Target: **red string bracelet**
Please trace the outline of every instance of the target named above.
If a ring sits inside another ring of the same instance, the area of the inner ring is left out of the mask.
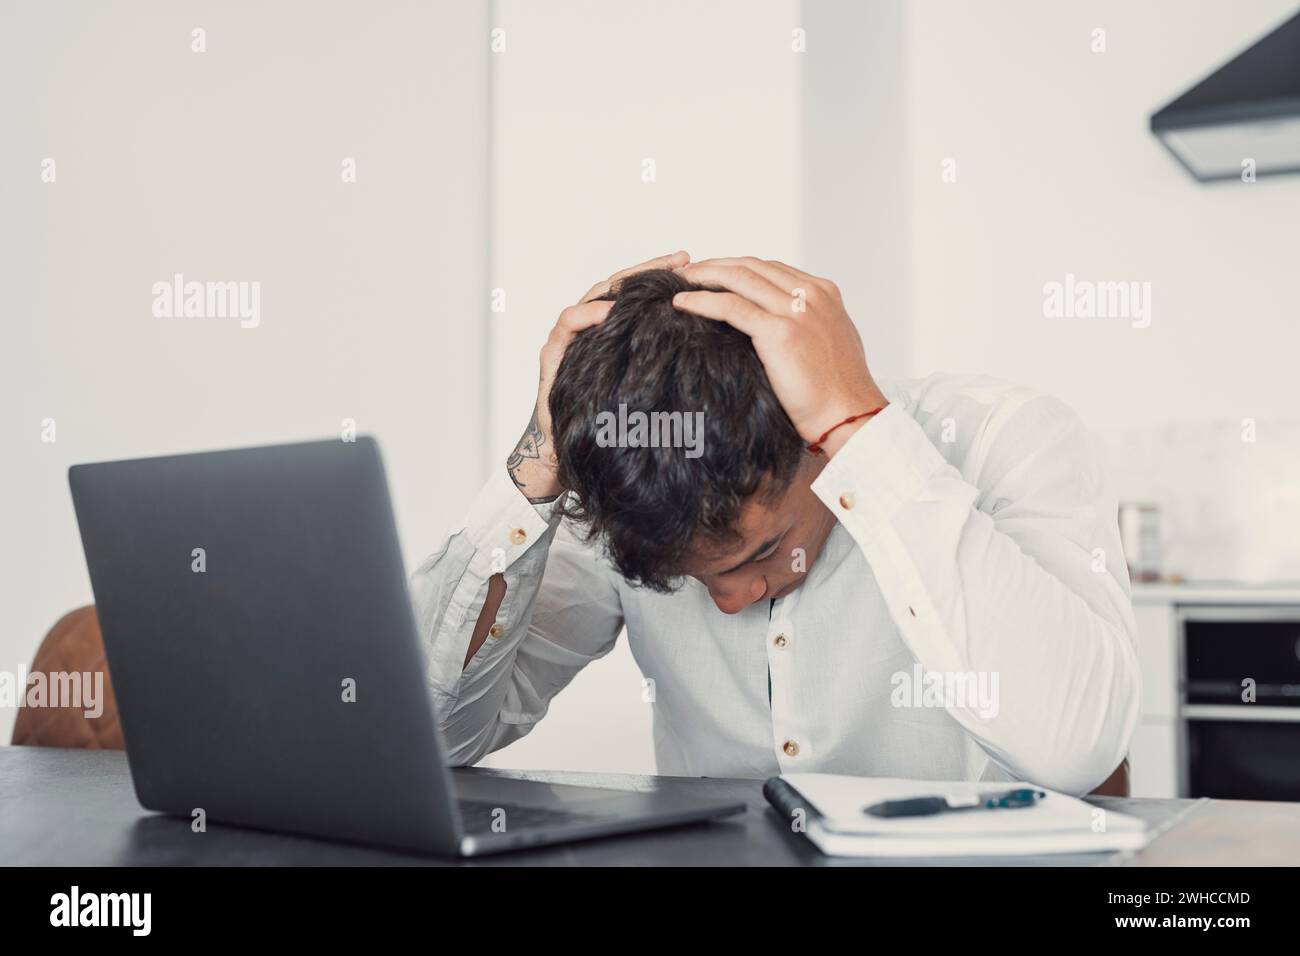
[[[877,414],[888,406],[888,401],[883,405],[870,411],[851,416],[833,426],[820,436],[817,441],[807,446],[807,450],[814,455],[822,452],[822,445],[836,429],[856,421],[869,418]]]

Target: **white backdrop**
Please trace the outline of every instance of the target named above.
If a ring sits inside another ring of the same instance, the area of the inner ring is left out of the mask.
[[[799,260],[800,210],[799,62],[790,45],[799,7],[789,0],[548,3],[508,0],[497,3],[493,23],[505,32],[505,51],[493,55],[491,285],[505,292],[506,311],[492,316],[492,467],[499,467],[529,418],[537,385],[537,352],[559,312],[596,281],[621,267],[683,247],[698,257],[743,254]],[[488,759],[489,765],[641,771],[653,770],[649,707],[641,698],[640,676],[623,640],[608,657],[591,666],[556,698],[546,719],[529,736]]]
[[[908,3],[904,37],[909,255],[905,278],[911,363],[917,373],[937,368],[980,371],[1053,391],[1075,407],[1111,448],[1110,470],[1122,499],[1155,501],[1162,509],[1166,571],[1202,579],[1300,579],[1300,427],[1294,359],[1300,352],[1300,307],[1296,296],[1300,175],[1197,184],[1148,132],[1149,115],[1297,12],[1295,0],[1044,3],[1014,0],[994,4]],[[1137,281],[1151,284],[1150,326],[1136,329],[1131,321],[1044,318],[1042,287],[1069,274],[1086,281]],[[955,160],[956,182],[941,180],[941,162]],[[1099,30],[1105,51],[1094,52]]]
[[[1292,12],[1294,0],[29,4],[0,7],[0,287],[9,339],[0,351],[0,394],[6,411],[1,484],[8,515],[0,568],[0,668],[18,670],[62,612],[91,599],[67,492],[65,468],[75,461],[337,434],[340,419],[350,416],[384,443],[407,559],[413,565],[498,466],[526,422],[536,382],[536,352],[559,309],[612,269],[681,246],[698,256],[756,252],[831,275],[843,287],[878,376],[923,374],[937,368],[982,371],[1047,388],[1071,403],[1122,452],[1165,448],[1160,496],[1186,495],[1169,510],[1192,522],[1232,500],[1219,524],[1262,574],[1296,535],[1295,431],[1263,427],[1255,469],[1226,491],[1223,476],[1248,473],[1234,424],[1294,418],[1293,356],[1300,354],[1300,322],[1293,296],[1300,177],[1198,186],[1162,151],[1145,122],[1150,113]],[[639,676],[622,645],[562,693],[538,731],[490,761],[499,765],[645,770],[653,766]],[[151,283],[183,271],[192,278],[262,282],[262,325],[256,330],[154,319]],[[1042,285],[1067,273],[1098,280],[1149,280],[1154,305],[1150,329],[1042,317]],[[1225,536],[1184,534],[1191,565],[1213,567]],[[1122,475],[1126,495],[1152,489],[1146,467]],[[1196,453],[1171,470],[1182,436],[1196,429]],[[191,53],[192,29],[207,30],[207,53]],[[357,183],[342,183],[340,164],[357,159]],[[57,420],[57,442],[41,442],[41,421]],[[42,160],[57,161],[57,181],[41,182]],[[505,312],[489,313],[490,289],[504,293]],[[792,30],[806,30],[806,53],[792,50]],[[954,159],[956,182],[942,182],[944,159]],[[0,740],[7,740],[13,714],[0,712]],[[1096,29],[1104,29],[1106,49],[1091,52]]]
[[[1294,0],[1262,0],[1246,5],[1210,0],[967,3],[811,0],[802,4],[542,4],[504,1],[493,20],[508,28],[508,54],[495,58],[492,283],[508,289],[509,311],[493,324],[493,438],[499,450],[514,442],[532,396],[535,351],[558,305],[582,290],[600,269],[682,246],[697,254],[788,255],[840,283],[878,376],[903,377],[941,369],[984,372],[1044,388],[1075,406],[1113,451],[1112,472],[1122,496],[1164,502],[1171,570],[1203,575],[1300,575],[1293,543],[1300,531],[1300,448],[1295,447],[1294,358],[1300,351],[1294,280],[1300,176],[1209,186],[1194,183],[1147,130],[1148,115],[1294,12]],[[536,732],[493,759],[492,763],[634,770],[649,766],[649,716],[630,657],[622,646],[561,694]],[[1090,280],[1152,283],[1152,325],[1046,319],[1042,287],[1068,273]],[[1242,417],[1259,419],[1263,445],[1246,446],[1236,438]],[[659,183],[647,187],[636,178],[643,155],[658,159]],[[806,30],[807,52],[788,56],[791,27]],[[940,179],[946,159],[955,160],[956,181]],[[1098,28],[1104,31],[1104,52],[1092,52]]]
[[[1200,185],[1185,173],[1147,130],[1149,115],[1296,12],[1295,0],[1193,0],[1093,0],[1063,4],[1012,0],[995,4],[908,3],[905,32],[908,147],[902,166],[909,174],[911,349],[917,369],[963,366],[1057,391],[1099,428],[1279,415],[1295,402],[1294,357],[1300,353],[1300,312],[1295,293],[1300,176]],[[1042,317],[1042,286],[1069,273],[1088,280],[1140,280],[1152,283],[1151,327],[1138,330],[1121,321],[1054,321]],[[957,182],[942,183],[939,163],[948,156],[957,160]],[[1105,52],[1091,52],[1095,29],[1105,30]]]
[[[178,4],[147,2],[0,4],[0,273],[6,340],[0,351],[5,529],[0,550],[0,670],[28,666],[40,638],[62,613],[92,600],[65,476],[75,462],[338,435],[343,417],[378,437],[384,450],[407,558],[413,565],[480,482],[486,416],[483,376],[486,336],[486,4],[391,2],[367,5],[307,2]],[[196,280],[261,282],[261,323],[243,330],[236,320],[154,318],[152,284],[178,272]],[[0,741],[7,743],[15,713],[0,709]],[[206,30],[206,53],[192,52],[194,28]],[[42,422],[55,419],[55,443],[42,443]],[[342,181],[346,158],[356,160],[356,183]],[[54,158],[55,182],[40,179],[45,158]]]

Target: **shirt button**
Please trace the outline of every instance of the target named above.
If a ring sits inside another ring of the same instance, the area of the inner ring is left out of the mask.
[[[839,501],[841,507],[847,510],[852,509],[855,504],[855,498],[852,493],[846,492],[840,496]]]
[[[498,623],[493,623],[489,629],[489,635],[494,638],[500,637],[503,632],[502,626]]]
[[[773,644],[780,649],[786,647],[789,642],[787,636],[784,634],[778,634],[775,638]]]
[[[783,751],[787,756],[794,757],[798,755],[800,750],[798,743],[793,740],[787,740],[783,746]]]
[[[510,533],[509,537],[512,544],[519,545],[523,543],[526,539],[526,533],[524,529],[520,528],[514,528]]]

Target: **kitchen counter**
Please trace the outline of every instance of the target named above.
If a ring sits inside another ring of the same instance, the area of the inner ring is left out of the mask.
[[[1273,582],[1251,583],[1227,582],[1188,582],[1176,583],[1134,583],[1132,587],[1133,604],[1184,604],[1241,605],[1300,604],[1300,582]]]

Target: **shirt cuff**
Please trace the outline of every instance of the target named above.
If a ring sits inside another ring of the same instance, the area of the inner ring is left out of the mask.
[[[471,506],[462,528],[476,551],[469,568],[470,574],[484,579],[495,573],[503,573],[525,554],[533,544],[542,539],[555,521],[555,502],[532,504],[517,488],[505,468],[496,468]]]
[[[920,425],[901,403],[893,402],[859,429],[829,461],[811,487],[827,507],[841,520],[850,513],[867,514],[879,520],[887,520],[905,503],[920,493],[931,476],[949,465],[931,442]]]

